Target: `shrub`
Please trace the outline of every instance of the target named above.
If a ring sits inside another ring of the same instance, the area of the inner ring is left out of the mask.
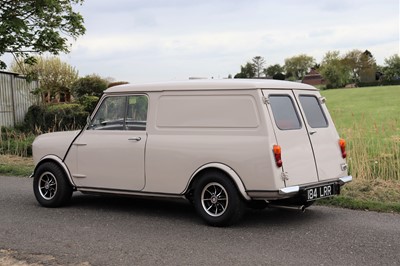
[[[78,101],[82,106],[84,110],[85,111],[89,113],[93,113],[92,112],[96,106],[98,101],[99,101],[99,97],[95,96],[89,96],[85,95],[85,96],[80,97]]]
[[[73,95],[75,98],[79,98],[86,95],[91,96],[95,96],[100,97],[105,89],[107,88],[108,82],[104,79],[97,75],[89,75],[79,79],[75,82],[72,84],[71,91]]]
[[[50,105],[40,105],[42,106],[35,105],[30,107],[25,117],[24,126],[25,130],[37,133],[52,131],[60,131],[78,129],[83,127],[86,123],[86,119],[89,114],[88,112],[84,110],[84,107],[78,104],[54,104]]]

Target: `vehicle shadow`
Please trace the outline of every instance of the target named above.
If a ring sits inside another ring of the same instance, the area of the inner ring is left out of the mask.
[[[159,219],[163,219],[174,222],[178,219],[181,223],[204,224],[196,212],[194,206],[184,199],[170,199],[148,198],[100,195],[92,195],[76,193],[72,198],[68,208],[73,208],[87,212],[103,212],[112,213],[116,215],[127,214],[133,214],[137,217],[156,217]],[[259,210],[247,209],[242,220],[232,227],[246,227],[285,226],[296,224],[304,224],[313,223],[317,220],[322,222],[333,214],[317,206],[311,206],[304,213],[296,210],[291,210],[267,208],[263,210]]]

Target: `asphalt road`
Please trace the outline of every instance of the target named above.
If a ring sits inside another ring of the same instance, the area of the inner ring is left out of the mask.
[[[34,197],[32,190],[32,180],[27,178],[0,177],[0,265],[6,265],[26,261],[27,265],[39,262],[44,265],[400,265],[400,215],[369,212],[314,206],[304,212],[276,210],[249,211],[239,224],[228,228],[215,228],[204,225],[197,215],[191,205],[183,201],[163,201],[154,199],[116,198],[85,195],[76,192],[69,207],[54,209],[40,207]]]

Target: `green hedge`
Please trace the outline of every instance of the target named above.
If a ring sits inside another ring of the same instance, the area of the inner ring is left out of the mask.
[[[385,80],[381,81],[365,82],[358,82],[357,85],[359,87],[363,87],[378,86],[395,85],[400,85],[400,80]]]
[[[79,129],[83,127],[86,123],[86,119],[89,114],[88,112],[84,110],[84,107],[78,104],[53,104],[51,105],[34,105],[29,108],[25,118],[23,127],[25,131],[37,132],[40,133],[52,131],[61,131]]]

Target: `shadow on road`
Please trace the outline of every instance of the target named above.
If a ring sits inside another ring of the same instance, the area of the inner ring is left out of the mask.
[[[74,208],[86,212],[103,212],[112,213],[116,215],[124,214],[147,217],[157,217],[158,219],[173,220],[179,219],[181,222],[185,222],[198,224],[202,224],[201,220],[198,216],[193,206],[185,200],[181,199],[138,198],[132,197],[79,194],[74,195],[68,208]],[[321,210],[321,207],[309,207],[305,213],[294,210],[270,209],[258,210],[248,209],[243,218],[235,227],[244,227],[287,226],[293,224],[304,224],[311,223],[316,220],[323,222],[325,219],[329,219],[330,214]]]

